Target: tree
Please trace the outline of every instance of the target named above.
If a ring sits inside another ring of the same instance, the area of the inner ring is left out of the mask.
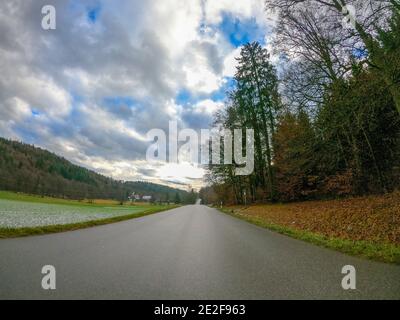
[[[347,62],[351,50],[345,46],[338,46],[339,43],[343,43],[345,36],[341,33],[331,30],[330,26],[327,22],[327,17],[315,10],[311,10],[306,7],[293,11],[289,11],[281,15],[276,30],[277,35],[274,41],[275,50],[285,57],[286,61],[286,66],[283,81],[284,95],[292,105],[300,108],[307,107],[315,107],[322,102],[327,87],[339,79],[341,79],[348,74],[351,68]]]
[[[393,75],[393,67],[391,61],[392,54],[389,54],[378,37],[384,29],[387,32],[398,32],[398,30],[393,30],[389,20],[392,15],[397,16],[400,8],[400,0],[384,0],[378,1],[370,0],[366,1],[350,0],[266,0],[266,7],[278,10],[284,25],[288,21],[282,18],[293,15],[305,8],[322,12],[328,17],[333,17],[325,22],[331,29],[339,34],[348,34],[341,42],[335,45],[344,47],[349,45],[352,50],[361,50],[366,57],[366,63],[375,69],[387,86],[395,102],[398,113],[400,114],[400,83],[398,80],[398,74]],[[352,5],[358,14],[355,20],[353,21],[354,25],[354,29],[344,30],[342,21],[349,18],[348,8]],[[400,47],[396,45],[395,51],[399,54]],[[364,47],[359,47],[360,42]],[[398,73],[398,67],[396,69]]]
[[[268,186],[270,200],[276,200],[276,189],[272,162],[273,154],[272,141],[275,130],[275,126],[276,116],[281,106],[280,97],[278,90],[278,81],[275,68],[271,65],[269,52],[257,42],[245,44],[238,60],[237,72],[235,76],[237,88],[233,95],[234,104],[238,109],[238,114],[241,115],[242,127],[250,127],[254,129],[255,133],[255,150],[258,166],[257,173],[259,174],[255,180],[256,188],[259,184],[263,187]]]
[[[180,204],[181,203],[181,199],[179,194],[177,191],[175,194],[175,202],[176,204]]]
[[[274,139],[276,175],[280,199],[289,201],[307,198],[315,192],[315,185],[309,183],[315,181],[316,169],[316,161],[314,149],[316,139],[314,130],[307,114],[303,112],[296,114],[287,111],[280,119]]]

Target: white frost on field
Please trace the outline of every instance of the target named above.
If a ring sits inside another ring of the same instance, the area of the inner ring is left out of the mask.
[[[68,205],[51,204],[35,203],[0,199],[0,228],[12,228],[33,227],[53,225],[68,224],[103,219],[126,215],[143,211],[143,208],[94,207],[90,206]]]

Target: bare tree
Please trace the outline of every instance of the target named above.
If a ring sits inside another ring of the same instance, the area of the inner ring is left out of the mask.
[[[306,39],[308,43],[301,43],[301,48],[306,52],[319,47],[319,53],[327,53],[331,54],[335,51],[328,51],[324,43],[320,43],[317,38],[310,38],[310,26],[313,26],[312,34],[317,34],[321,28],[330,28],[333,32],[342,34],[340,43],[333,42],[332,45],[352,49],[354,55],[354,50],[364,50],[366,57],[366,62],[380,73],[383,80],[386,84],[392,95],[399,113],[400,113],[400,83],[393,76],[393,68],[388,60],[386,56],[386,52],[378,38],[380,30],[383,30],[388,27],[388,20],[392,13],[399,8],[400,2],[397,0],[319,0],[267,0],[266,5],[268,9],[278,10],[280,20],[277,33],[284,37],[289,35],[287,32],[293,31],[295,33],[290,38],[292,42],[296,40],[297,31],[302,31],[304,37],[299,39]],[[308,10],[323,13],[326,17],[322,27],[315,25],[316,20],[311,20],[309,15],[303,13]],[[344,28],[343,21],[350,18],[353,28]],[[355,17],[351,16],[350,8],[354,8]]]

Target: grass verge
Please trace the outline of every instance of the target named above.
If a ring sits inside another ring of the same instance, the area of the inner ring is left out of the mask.
[[[61,225],[57,225],[37,227],[15,228],[0,228],[0,239],[40,235],[70,231],[102,225],[119,222],[132,219],[146,216],[152,214],[173,209],[179,206],[168,206],[160,207],[158,206],[139,213],[103,219],[70,224]]]
[[[90,207],[119,207],[126,206],[124,207],[146,206],[150,206],[150,204],[140,203],[131,203],[125,202],[122,206],[118,201],[114,200],[94,199],[85,199],[81,200],[63,199],[45,196],[33,195],[8,191],[0,191],[0,199],[18,201],[35,203],[52,204],[70,205]]]
[[[352,240],[329,237],[309,231],[298,230],[280,225],[269,223],[260,218],[236,213],[230,209],[218,209],[224,213],[243,220],[279,233],[285,235],[317,245],[332,249],[351,255],[365,258],[381,262],[400,264],[400,246],[387,243],[377,243],[369,241]]]

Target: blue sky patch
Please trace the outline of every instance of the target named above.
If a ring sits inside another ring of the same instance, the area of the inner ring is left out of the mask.
[[[103,102],[104,106],[108,111],[109,112],[113,114],[117,117],[123,119],[127,119],[131,118],[134,114],[135,110],[142,107],[142,105],[139,105],[137,101],[134,99],[130,97],[108,97],[104,99],[103,98]]]
[[[21,139],[23,141],[26,143],[32,144],[36,144],[41,141],[40,140],[37,133],[35,131],[31,130],[31,127],[29,126],[13,126],[13,129],[18,135]]]
[[[98,6],[91,8],[88,9],[87,14],[88,19],[91,23],[95,23],[98,19],[101,10],[101,6],[99,4]]]
[[[352,53],[355,58],[360,59],[366,58],[368,55],[368,51],[366,49],[362,48],[357,48],[353,49]]]
[[[116,97],[108,97],[104,98],[104,104],[109,107],[117,106],[126,105],[130,107],[134,106],[136,104],[136,100],[134,98],[130,97],[118,96],[114,96]]]
[[[188,90],[184,89],[180,91],[176,97],[175,100],[177,104],[184,105],[188,103],[193,101],[193,98],[191,94]]]
[[[249,42],[259,41],[262,45],[264,41],[263,36],[264,31],[258,26],[254,18],[248,19],[240,19],[229,14],[223,14],[223,19],[219,27],[219,28],[232,45],[236,47],[239,47]]]
[[[234,78],[226,77],[225,79],[226,81],[224,85],[217,91],[213,92],[210,96],[210,100],[211,99],[215,101],[221,101],[225,100],[227,96],[227,92],[228,92],[234,89],[235,83],[235,82]]]

